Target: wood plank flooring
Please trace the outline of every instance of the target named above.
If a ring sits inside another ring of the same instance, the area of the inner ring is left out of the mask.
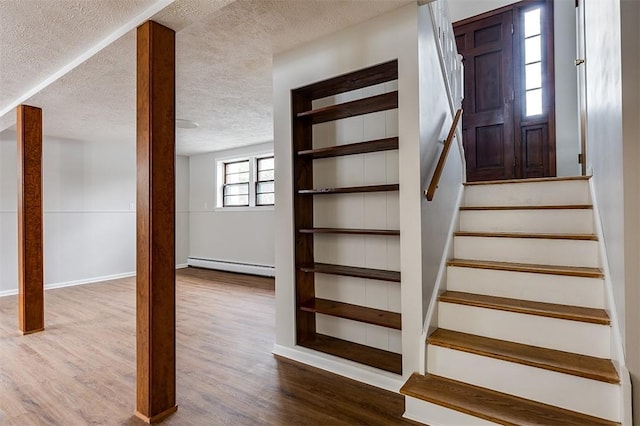
[[[292,425],[413,424],[402,419],[403,399],[400,395],[384,391],[305,366],[277,359],[271,354],[275,331],[275,303],[272,279],[187,268],[177,272],[177,392],[178,412],[163,423],[171,425]],[[22,337],[17,329],[16,296],[0,298],[0,425],[139,425],[141,421],[133,416],[135,405],[135,282],[133,278],[46,291],[46,331]]]

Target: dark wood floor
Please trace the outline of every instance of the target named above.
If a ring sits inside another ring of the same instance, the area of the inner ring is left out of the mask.
[[[400,396],[311,368],[277,359],[271,354],[275,329],[273,280],[190,268],[177,273],[177,388],[179,411],[164,423],[174,425],[346,425],[361,424],[380,425],[409,424],[401,418],[404,400]],[[135,407],[135,280],[131,278],[48,291],[46,295],[46,331],[23,337],[17,331],[16,297],[0,297],[0,425],[32,425],[141,424],[132,414]]]

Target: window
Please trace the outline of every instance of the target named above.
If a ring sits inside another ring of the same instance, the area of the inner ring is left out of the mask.
[[[541,21],[541,8],[536,8],[524,12],[524,60],[525,66],[524,75],[525,103],[525,116],[529,117],[543,114],[543,85],[542,46]]]
[[[269,157],[257,158],[256,163],[257,174],[256,185],[256,206],[274,205],[274,156]]]
[[[249,206],[250,161],[248,160],[243,160],[225,163],[224,164],[223,204],[223,207]]]
[[[274,154],[267,154],[219,161],[217,163],[217,178],[218,186],[216,208],[256,207],[273,206],[275,197],[274,170]]]

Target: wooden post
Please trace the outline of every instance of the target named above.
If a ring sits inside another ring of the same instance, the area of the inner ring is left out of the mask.
[[[175,355],[175,32],[151,20],[137,28],[137,397],[136,416],[148,423],[159,422],[177,410],[175,391],[176,376]]]
[[[44,296],[43,235],[42,204],[42,112],[40,108],[20,104],[17,108],[17,141],[18,165],[18,297],[19,330],[24,334],[29,334],[44,330]]]

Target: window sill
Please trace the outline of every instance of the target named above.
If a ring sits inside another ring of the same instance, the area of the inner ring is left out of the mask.
[[[218,207],[214,209],[214,212],[219,213],[247,212],[271,211],[274,211],[274,206],[243,206],[241,207]]]

